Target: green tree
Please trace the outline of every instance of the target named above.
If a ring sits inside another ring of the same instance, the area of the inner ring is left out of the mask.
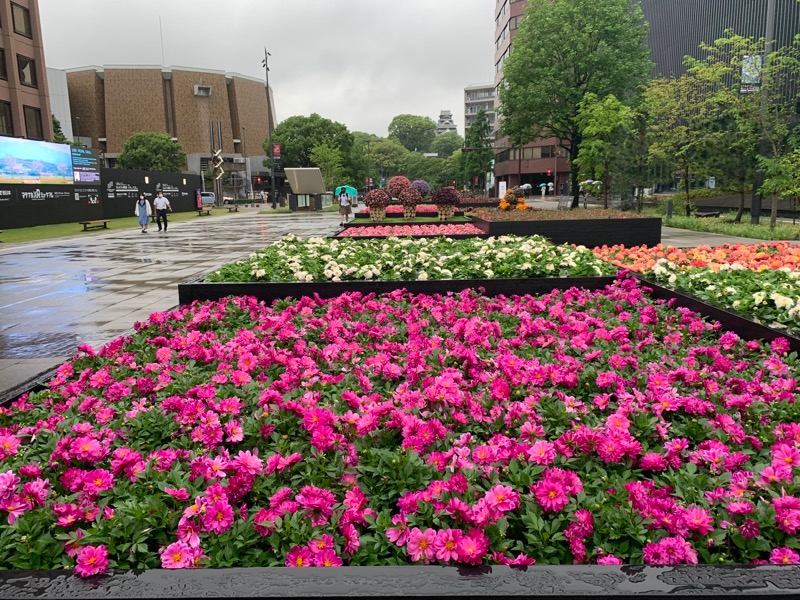
[[[453,154],[456,150],[461,149],[464,145],[464,139],[456,132],[446,132],[435,137],[431,145],[431,151],[437,153],[442,158],[447,158]]]
[[[338,148],[335,148],[327,144],[321,144],[312,149],[311,154],[311,159],[314,165],[320,168],[326,190],[333,191],[336,186],[343,184],[343,175],[344,173],[342,155]]]
[[[633,119],[633,110],[621,102],[612,94],[601,100],[592,92],[584,97],[579,106],[576,121],[580,128],[582,143],[575,163],[580,169],[580,179],[596,179],[601,181],[604,203],[604,208],[608,208],[608,199],[611,182],[618,178],[625,169],[625,154],[620,150],[632,135]]]
[[[342,158],[344,170],[349,177],[353,166],[351,154],[353,143],[353,136],[344,125],[322,117],[318,113],[314,113],[309,116],[293,116],[283,121],[275,128],[272,138],[273,143],[281,143],[281,158],[285,167],[310,167],[315,166],[311,154],[314,148],[324,144],[339,151]],[[264,145],[265,152],[268,151],[266,139]]]
[[[477,114],[475,119],[466,132],[463,156],[463,175],[466,181],[473,182],[476,175],[479,179],[479,188],[485,190],[487,173],[491,171],[494,154],[491,139],[491,128],[485,110],[481,109]]]
[[[376,179],[376,184],[378,179],[383,178],[387,180],[394,175],[405,175],[404,168],[410,152],[397,141],[393,139],[381,138],[371,143],[370,148],[371,157]]]
[[[116,163],[117,168],[124,168],[162,172],[179,172],[186,166],[186,155],[181,146],[166,133],[140,132],[132,135],[126,140]]]
[[[650,155],[655,162],[660,161],[672,171],[680,172],[684,189],[685,210],[686,216],[691,215],[693,206],[690,195],[691,182],[695,175],[703,171],[709,145],[713,141],[711,123],[717,116],[713,99],[716,90],[713,82],[700,79],[691,71],[676,78],[663,78],[652,81],[645,90],[645,103],[650,119]]]
[[[54,115],[55,114],[51,115],[52,119],[53,133],[54,131],[53,140],[56,143],[71,144],[70,140],[67,139],[63,132],[61,124],[58,118]]]
[[[581,136],[577,120],[577,108],[586,94],[593,93],[602,98],[614,93],[624,104],[637,95],[638,87],[648,79],[651,68],[647,43],[647,27],[639,2],[628,0],[536,0],[529,3],[514,40],[513,49],[503,67],[504,78],[499,90],[501,130],[515,146],[539,138],[554,136],[569,155],[570,161],[575,161],[580,150]],[[573,207],[578,205],[578,169],[572,170]]]
[[[402,114],[394,117],[391,122],[388,128],[389,133],[388,138],[397,141],[405,148],[410,151],[429,152],[435,137],[436,123],[428,117],[419,116],[408,114]]]

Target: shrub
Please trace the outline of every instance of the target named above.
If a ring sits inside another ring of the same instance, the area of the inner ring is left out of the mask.
[[[411,183],[411,187],[419,192],[423,196],[427,196],[430,192],[430,187],[427,181],[419,179],[421,180],[415,180]]]
[[[415,207],[422,202],[422,195],[417,189],[410,187],[401,191],[398,197],[401,203],[405,207]]]

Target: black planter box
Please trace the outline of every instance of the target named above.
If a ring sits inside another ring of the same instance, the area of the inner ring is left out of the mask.
[[[661,218],[599,219],[553,220],[537,221],[489,221],[472,216],[474,225],[486,233],[493,235],[540,235],[549,239],[555,244],[572,244],[590,247],[621,244],[628,247],[642,245],[653,246],[661,242]]]
[[[438,212],[436,211],[416,211],[416,217],[438,217]],[[403,213],[387,213],[384,218],[385,220],[392,219],[396,219],[405,220]],[[367,213],[363,213],[359,212],[354,212],[355,218],[369,220],[371,216]],[[463,216],[464,212],[463,210],[455,210],[455,216]],[[378,224],[385,223],[383,222],[377,222]]]
[[[797,597],[800,592],[800,566],[685,566],[663,567],[628,566],[535,566],[524,568],[503,566],[477,567],[402,566],[390,567],[292,568],[238,568],[198,570],[151,570],[83,578],[65,571],[0,571],[0,598],[11,600],[111,600],[201,598],[209,600],[279,598],[369,598],[438,597],[463,598],[516,597],[532,599],[557,598],[627,598],[637,595],[659,599],[738,596]]]
[[[422,226],[429,225],[466,225],[472,222],[468,220],[463,220],[455,221],[447,220],[431,222],[421,222],[414,219],[408,220],[402,218],[401,214],[398,218],[392,217],[391,220],[377,221],[356,222],[355,219],[344,224],[345,229],[354,227],[361,228],[387,226],[412,225],[418,225]],[[428,218],[437,217],[436,213],[432,213]]]

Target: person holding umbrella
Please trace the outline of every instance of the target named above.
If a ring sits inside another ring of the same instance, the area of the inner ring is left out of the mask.
[[[351,198],[348,192],[347,186],[341,186],[337,188],[340,220],[340,225],[344,225],[348,220],[349,215],[352,213],[351,204]]]

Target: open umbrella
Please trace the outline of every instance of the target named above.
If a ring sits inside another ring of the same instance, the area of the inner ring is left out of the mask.
[[[526,183],[519,186],[523,189],[531,189],[532,187],[533,186],[529,183]]]
[[[540,189],[541,188],[543,188],[547,187],[547,184],[546,183],[543,183],[539,184]]]
[[[342,192],[342,191],[346,192],[349,197],[353,199],[357,198],[357,190],[353,186],[346,185],[336,187],[334,193],[337,198]]]

